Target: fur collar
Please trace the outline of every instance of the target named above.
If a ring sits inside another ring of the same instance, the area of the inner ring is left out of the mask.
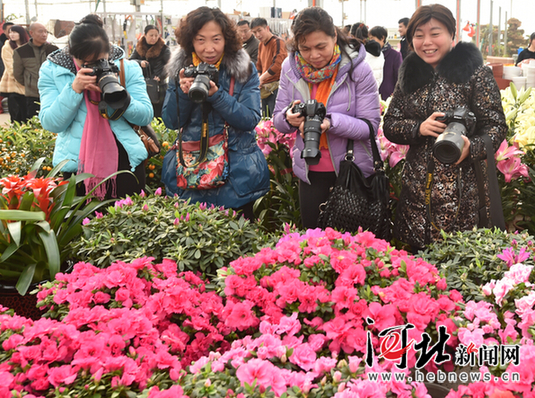
[[[435,70],[418,56],[415,52],[411,52],[405,59],[400,69],[399,76],[400,88],[404,94],[410,94],[429,83],[434,79],[435,73],[444,78],[449,82],[459,84],[468,82],[474,73],[483,63],[483,59],[481,53],[473,43],[460,42],[447,54]]]
[[[135,51],[143,58],[147,60],[158,57],[161,53],[162,49],[164,48],[165,44],[164,40],[160,36],[157,42],[151,46],[148,45],[144,36],[143,35],[137,43]]]
[[[242,83],[246,82],[252,72],[251,61],[249,56],[245,50],[240,49],[233,58],[226,55],[225,54],[221,63],[221,67],[225,69],[229,75],[234,77],[238,82]],[[166,66],[169,78],[173,80],[181,69],[192,64],[191,55],[187,55],[181,48],[177,48],[172,53],[170,60]]]
[[[64,67],[75,75],[77,74],[76,67],[72,56],[70,55],[68,47],[66,47],[52,53],[48,56],[48,60],[57,65]],[[115,61],[119,60],[124,57],[125,54],[123,49],[119,47],[112,45],[109,58],[109,61]]]

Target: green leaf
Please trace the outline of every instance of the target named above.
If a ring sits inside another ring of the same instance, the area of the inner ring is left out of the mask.
[[[69,159],[65,159],[57,165],[48,173],[46,177],[49,178],[55,177],[61,169],[64,166],[71,161]]]
[[[9,245],[0,258],[0,263],[6,261],[12,254],[16,252],[19,247],[19,245],[15,243],[13,243]]]
[[[23,271],[16,284],[16,288],[20,295],[24,296],[27,292],[29,287],[32,282],[35,272],[36,267],[36,263],[32,263],[27,265]]]
[[[35,212],[31,211],[13,210],[0,210],[0,220],[23,221],[38,221],[45,220],[45,213],[41,211]]]
[[[45,251],[47,255],[49,271],[52,278],[59,272],[61,263],[59,250],[55,234],[51,231],[44,231],[38,232],[38,234],[42,241],[44,246]],[[45,224],[48,226],[48,223]]]
[[[36,161],[34,163],[31,167],[29,171],[31,172],[34,171],[38,171],[41,167],[41,166],[45,159],[45,157],[41,157]]]
[[[17,221],[17,222],[8,223],[7,227],[12,238],[17,247],[20,246],[21,241],[22,229],[22,225],[21,221]]]

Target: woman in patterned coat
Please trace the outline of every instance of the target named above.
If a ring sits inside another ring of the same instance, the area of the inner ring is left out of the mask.
[[[453,47],[456,25],[451,12],[445,7],[437,4],[418,8],[410,21],[407,32],[407,39],[414,51],[404,61],[392,100],[384,119],[383,133],[391,142],[410,145],[403,171],[403,184],[395,219],[394,236],[412,246],[413,251],[420,250],[440,237],[440,229],[450,232],[468,230],[481,224],[480,215],[487,215],[489,203],[487,169],[484,162],[488,158],[482,135],[487,134],[491,140],[494,154],[506,135],[507,129],[499,91],[491,70],[485,66],[479,50],[472,43],[460,43]],[[432,148],[436,138],[443,132],[447,125],[438,119],[447,111],[462,107],[474,113],[477,120],[474,133],[462,137],[464,144],[459,160],[452,164],[443,164],[433,156]],[[485,187],[485,203],[480,203],[475,168],[475,163],[480,163]],[[432,172],[429,207],[425,202],[427,173]]]

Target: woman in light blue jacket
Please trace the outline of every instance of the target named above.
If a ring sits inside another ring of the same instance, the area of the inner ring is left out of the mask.
[[[125,54],[121,48],[111,45],[99,17],[95,15],[88,15],[73,30],[69,39],[69,46],[50,55],[40,70],[39,86],[41,105],[39,117],[44,128],[58,134],[55,147],[53,161],[54,166],[65,160],[70,160],[62,169],[65,179],[76,173],[89,173],[95,177],[84,180],[85,193],[96,187],[95,194],[99,199],[119,197],[141,191],[145,184],[145,171],[143,163],[148,155],[143,143],[130,124],[145,126],[150,123],[153,117],[153,108],[147,93],[141,69],[137,63],[123,60]],[[126,92],[122,92],[119,96],[122,100],[115,104],[103,94],[97,79],[107,75],[112,82],[110,86],[122,91],[118,84],[113,84],[119,70],[124,64]],[[136,177],[129,173],[122,173],[99,186],[100,181],[120,170],[131,170]],[[103,96],[107,99],[108,104],[104,117],[99,110],[99,104]],[[119,107],[120,111],[115,115],[110,103]]]

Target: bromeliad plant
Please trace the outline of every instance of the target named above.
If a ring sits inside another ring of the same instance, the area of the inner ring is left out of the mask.
[[[15,284],[20,295],[25,295],[31,283],[35,283],[55,277],[71,254],[67,247],[70,242],[82,233],[82,221],[88,215],[104,204],[94,200],[86,205],[90,195],[83,197],[76,196],[76,184],[89,177],[89,174],[80,174],[65,181],[54,176],[65,163],[60,164],[45,177],[36,177],[36,173],[42,163],[41,158],[26,176],[13,175],[0,179],[0,253],[0,276],[4,284]]]

